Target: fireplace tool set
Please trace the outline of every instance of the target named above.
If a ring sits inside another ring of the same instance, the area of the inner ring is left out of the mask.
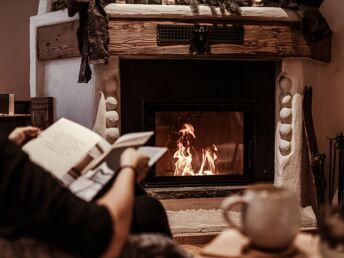
[[[341,206],[344,204],[344,136],[342,132],[333,138],[328,138],[330,147],[329,167],[328,188],[329,186],[328,192],[329,204],[332,204],[334,195],[336,178],[338,181],[338,205]]]

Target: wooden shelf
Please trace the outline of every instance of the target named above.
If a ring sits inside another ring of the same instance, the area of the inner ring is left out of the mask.
[[[0,114],[0,123],[4,122],[13,121],[31,121],[31,115],[29,114],[15,114],[11,115],[7,114]]]
[[[17,127],[26,126],[30,124],[31,124],[31,115],[29,114],[16,114],[12,115],[4,114],[0,114],[0,125],[1,131],[7,134],[8,134]]]

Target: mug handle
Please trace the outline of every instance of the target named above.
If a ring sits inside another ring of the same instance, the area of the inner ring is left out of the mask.
[[[221,207],[223,211],[223,216],[225,220],[229,225],[229,226],[238,230],[242,233],[244,234],[244,231],[242,227],[235,225],[230,217],[230,215],[228,212],[237,205],[246,206],[248,203],[243,197],[239,196],[234,196],[226,199],[222,202]]]

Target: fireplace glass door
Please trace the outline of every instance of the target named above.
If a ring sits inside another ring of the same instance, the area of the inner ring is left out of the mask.
[[[148,185],[160,185],[172,184],[176,182],[187,185],[192,184],[216,184],[236,181],[241,182],[249,180],[249,163],[250,147],[252,140],[251,125],[252,115],[250,111],[250,104],[246,103],[236,104],[215,103],[208,105],[192,103],[147,103],[144,106],[146,130],[153,130],[155,134],[152,144],[161,147],[166,147],[169,151],[158,161],[150,174],[146,183]]]

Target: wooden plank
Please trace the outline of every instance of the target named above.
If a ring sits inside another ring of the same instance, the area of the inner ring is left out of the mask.
[[[293,25],[288,24],[284,25],[244,25],[245,31],[244,45],[226,44],[215,44],[211,46],[211,56],[248,57],[262,58],[267,57],[277,58],[284,57],[309,57],[311,54],[311,50],[301,34]],[[110,20],[109,24],[110,38],[109,51],[111,55],[152,56],[191,56],[189,52],[189,45],[185,44],[164,46],[157,46],[156,31],[157,24],[183,25],[191,23],[185,23],[166,21],[162,21]],[[76,33],[78,25],[77,21],[65,23],[38,28],[38,60],[46,60],[69,58],[79,56]]]
[[[37,30],[37,38],[38,36],[37,44],[38,52],[38,59],[43,60],[62,59],[76,57],[81,56],[78,49],[77,36],[77,30],[79,26],[79,21],[68,22],[54,25],[39,27]]]
[[[288,9],[284,9],[276,7],[242,7],[242,13],[240,16],[236,15],[229,15],[223,16],[217,7],[217,15],[213,16],[208,6],[199,6],[199,14],[194,14],[189,6],[179,5],[156,5],[134,4],[110,4],[105,8],[109,18],[122,19],[130,18],[128,19],[163,19],[167,20],[176,19],[183,19],[200,20],[204,19],[211,20],[221,19],[231,21],[251,21],[258,22],[256,21],[275,22],[301,22],[301,17],[294,11]]]
[[[311,51],[300,33],[291,26],[287,25],[281,26],[269,26],[245,25],[245,37],[243,45],[229,44],[213,44],[211,47],[211,54],[225,56],[250,56],[269,57],[310,56]],[[109,24],[110,32],[110,41],[109,50],[112,55],[179,55],[186,56],[190,55],[189,50],[189,44],[185,44],[165,46],[157,46],[156,31],[157,24],[185,25],[186,23],[148,21],[115,21],[111,20]]]

